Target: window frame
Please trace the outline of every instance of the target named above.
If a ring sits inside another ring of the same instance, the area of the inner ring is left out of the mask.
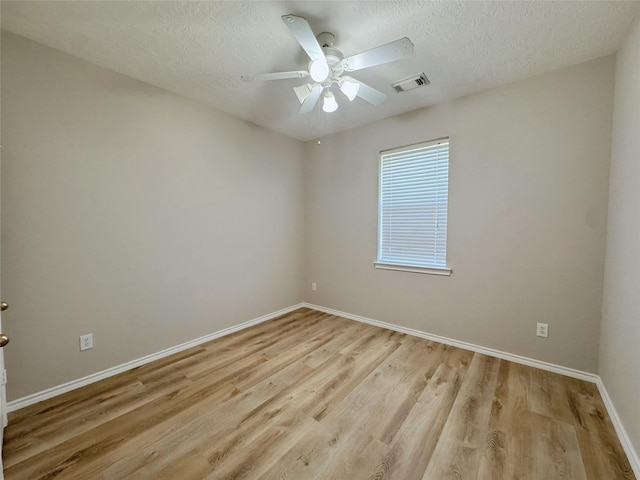
[[[386,150],[380,151],[378,165],[378,202],[377,247],[376,261],[374,263],[375,268],[386,270],[395,270],[416,273],[429,274],[447,276],[451,275],[452,270],[448,265],[447,255],[448,237],[445,241],[445,266],[435,265],[416,265],[395,263],[391,263],[381,258],[382,244],[382,202],[383,192],[382,188],[383,174],[382,176],[384,156],[416,149],[426,148],[444,143],[448,143],[447,172],[447,177],[450,169],[450,137],[443,137],[434,140],[426,141]],[[448,190],[449,188],[449,179],[447,178],[447,227],[446,233],[448,234],[449,200]]]

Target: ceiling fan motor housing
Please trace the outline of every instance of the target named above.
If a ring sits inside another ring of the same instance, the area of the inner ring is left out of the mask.
[[[333,46],[335,42],[335,37],[332,33],[328,32],[321,32],[316,37],[320,46],[324,48],[325,47],[333,47]]]
[[[337,49],[329,47],[323,47],[323,51],[329,65],[334,66],[341,62],[344,57],[344,55]]]

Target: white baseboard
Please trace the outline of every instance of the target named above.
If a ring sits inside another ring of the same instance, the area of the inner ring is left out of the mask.
[[[626,454],[630,464],[637,479],[640,479],[640,458],[638,454],[635,450],[627,433],[622,423],[611,399],[601,378],[598,376],[597,386],[604,403],[615,429],[619,439]]]
[[[17,399],[7,403],[7,411],[12,412],[36,403],[96,382],[154,361],[226,335],[239,331],[277,317],[303,307],[303,304],[297,304],[263,316],[242,323],[163,350],[81,378]]]
[[[599,375],[594,374],[554,364],[469,343],[435,335],[409,328],[404,327],[333,309],[304,302],[302,306],[312,309],[364,323],[426,339],[495,357],[574,378],[591,382],[596,384],[623,448],[636,477],[640,480],[640,460],[627,434],[602,381]]]
[[[597,383],[599,379],[598,375],[518,355],[453,339],[436,335],[413,329],[392,324],[316,305],[311,304],[304,302],[303,306],[309,308],[364,323],[422,338],[430,340],[502,359],[529,366],[594,383]]]

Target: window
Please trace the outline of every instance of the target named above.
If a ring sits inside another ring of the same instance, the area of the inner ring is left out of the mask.
[[[448,183],[449,139],[439,140],[381,152],[379,179],[378,256],[375,264],[377,268],[402,270],[423,273],[450,275],[451,271],[446,265]]]

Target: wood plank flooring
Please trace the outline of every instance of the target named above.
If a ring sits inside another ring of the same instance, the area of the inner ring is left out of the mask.
[[[451,479],[586,480],[635,479],[595,385],[532,368],[307,309],[301,309],[281,317],[12,413],[3,444],[6,480],[95,479],[113,480],[124,479],[260,479],[271,480],[354,479],[441,480]]]

